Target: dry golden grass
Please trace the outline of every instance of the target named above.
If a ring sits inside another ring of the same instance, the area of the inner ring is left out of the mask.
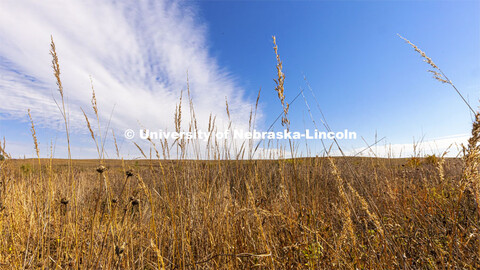
[[[222,142],[209,139],[206,150],[209,160],[187,159],[189,148],[197,157],[201,148],[197,142],[178,140],[174,145],[180,160],[168,160],[171,148],[167,141],[149,141],[151,145],[150,157],[135,143],[145,160],[104,160],[104,137],[102,136],[95,93],[92,86],[92,106],[99,126],[96,133],[85,112],[86,125],[97,148],[99,160],[40,159],[33,117],[29,113],[37,159],[13,160],[5,151],[5,141],[0,149],[0,211],[0,268],[11,269],[316,269],[480,269],[479,159],[480,115],[476,114],[472,135],[462,160],[434,156],[405,159],[326,157],[267,160],[253,160],[253,140],[249,144],[249,160],[241,160],[246,150],[242,144],[228,160],[222,159]],[[284,111],[282,123],[288,125],[288,104],[285,100],[283,85],[285,77],[274,38],[278,75],[276,89]],[[64,92],[60,78],[60,69],[52,38],[53,67],[61,99],[59,106],[68,136],[68,112],[64,103]],[[174,115],[175,129],[182,130],[182,97]],[[192,100],[188,89],[191,120],[187,125],[189,131],[197,130]],[[433,68],[439,69],[420,49],[408,41]],[[255,124],[256,108],[250,112],[250,129]],[[209,131],[215,130],[215,116],[209,118]],[[437,73],[448,83],[454,86],[443,74]]]
[[[16,268],[56,268],[151,269],[163,268],[170,269],[248,269],[252,267],[282,269],[309,268],[313,269],[352,268],[384,269],[389,268],[433,268],[454,267],[472,269],[480,267],[478,249],[480,242],[478,231],[479,218],[473,193],[461,190],[462,162],[457,159],[447,159],[444,166],[445,175],[442,181],[434,164],[424,163],[416,168],[405,166],[406,160],[359,158],[312,158],[296,160],[295,168],[291,160],[271,161],[199,161],[193,160],[171,161],[146,160],[138,161],[104,161],[105,167],[98,167],[98,161],[73,161],[73,177],[78,184],[73,195],[68,174],[68,160],[41,160],[41,168],[35,160],[6,160],[2,172],[0,263]],[[77,199],[77,218],[73,208],[74,195]],[[349,163],[357,173],[349,172]],[[337,169],[332,172],[332,161]],[[49,186],[49,177],[54,184]]]

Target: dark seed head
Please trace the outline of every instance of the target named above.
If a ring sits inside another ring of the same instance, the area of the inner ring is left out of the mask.
[[[115,252],[117,256],[123,255],[122,254],[124,251],[125,247],[125,243],[123,243],[122,246],[115,245]]]
[[[134,174],[133,170],[127,170],[126,173],[127,178],[128,177],[132,177]]]
[[[103,172],[107,171],[107,168],[102,165],[98,166],[100,167],[97,167],[96,171],[99,173],[103,173]]]
[[[139,204],[139,200],[134,197],[130,197],[130,199],[132,206],[135,206]]]

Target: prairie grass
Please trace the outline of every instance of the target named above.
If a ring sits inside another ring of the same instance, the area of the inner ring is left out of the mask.
[[[6,269],[335,269],[480,269],[479,159],[480,117],[477,113],[472,134],[463,159],[432,156],[403,159],[348,157],[322,157],[267,160],[254,160],[253,141],[249,142],[250,147],[239,146],[233,154],[222,154],[223,146],[235,146],[211,138],[206,147],[208,160],[188,159],[189,148],[197,158],[201,150],[199,142],[178,140],[174,145],[180,159],[170,160],[171,142],[150,140],[150,156],[139,144],[135,144],[144,158],[140,160],[104,160],[104,148],[108,127],[101,128],[95,92],[92,85],[92,106],[98,125],[96,132],[85,112],[86,125],[100,157],[95,160],[77,160],[67,159],[40,159],[33,116],[29,114],[37,159],[13,160],[5,151],[5,141],[0,147],[0,209],[0,267]],[[174,113],[175,128],[179,132],[185,125],[190,130],[197,130],[194,108],[188,88],[188,108],[182,108],[182,95]],[[287,115],[289,106],[285,99],[283,83],[285,79],[275,38],[274,49],[277,59],[277,92],[283,108],[282,123],[289,126]],[[61,100],[58,104],[68,134],[68,110],[65,103],[58,58],[52,38],[53,66]],[[189,108],[192,121],[182,124],[182,116]],[[250,128],[255,124],[256,106],[250,113]],[[409,41],[434,69],[433,61]],[[215,116],[209,118],[209,131],[215,129]],[[448,83],[454,86],[444,75],[437,73]],[[249,159],[243,159],[246,148]],[[119,151],[113,134],[118,158]]]
[[[178,268],[193,269],[245,269],[253,267],[281,269],[302,268],[323,269],[334,268],[433,268],[454,267],[474,269],[480,267],[479,256],[478,214],[473,193],[462,190],[462,160],[446,159],[444,166],[445,176],[441,178],[435,165],[426,163],[416,168],[404,166],[406,160],[359,158],[307,158],[297,160],[295,168],[290,160],[220,161],[168,161],[148,160],[136,161],[105,160],[105,167],[96,168],[98,161],[73,161],[72,173],[77,182],[77,221],[73,208],[67,161],[41,159],[41,168],[35,160],[8,160],[2,171],[1,263],[15,268],[70,268],[137,269]],[[352,164],[358,176],[349,172],[347,162]],[[75,242],[75,222],[77,226],[77,242]],[[21,169],[26,163],[31,170]],[[55,184],[49,187],[48,178]],[[332,172],[332,162],[337,168]]]

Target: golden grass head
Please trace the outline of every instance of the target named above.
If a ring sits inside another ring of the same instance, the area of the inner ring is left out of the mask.
[[[35,127],[34,125],[33,118],[32,118],[30,109],[28,109],[28,115],[30,119],[31,123],[31,131],[34,142],[35,149],[37,157],[40,158],[39,155],[39,145],[37,140]]]
[[[93,81],[91,77],[90,78],[92,93],[92,97],[91,101],[92,107],[97,117],[98,117],[98,108],[97,101],[94,88],[93,83]]]
[[[274,80],[276,84],[275,90],[277,93],[282,105],[284,111],[284,115],[282,118],[282,125],[287,125],[288,128],[288,126],[290,122],[287,117],[288,112],[289,108],[289,104],[285,101],[284,90],[285,75],[282,70],[283,70],[283,64],[278,53],[278,47],[276,42],[276,38],[277,37],[273,36],[274,50],[276,57],[277,63],[276,67],[277,71],[277,78],[275,79]]]
[[[92,139],[95,141],[96,141],[95,135],[92,129],[91,125],[87,116],[83,109],[81,109],[83,114],[84,114],[84,115],[87,125],[88,128]]]
[[[405,41],[414,48],[414,50],[420,54],[424,59],[424,61],[434,68],[434,69],[438,69],[438,66],[434,63],[432,59],[425,54],[419,47],[414,44],[409,40],[405,38],[399,34],[397,34],[399,37]]]
[[[52,66],[54,71],[54,75],[56,79],[56,81],[58,88],[60,94],[63,99],[64,92],[63,91],[63,86],[60,77],[60,71],[59,62],[56,50],[56,47],[53,38],[53,36],[51,36],[51,48],[50,53],[52,57]]]

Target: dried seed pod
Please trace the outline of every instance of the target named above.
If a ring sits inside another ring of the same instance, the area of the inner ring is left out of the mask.
[[[133,207],[134,206],[139,205],[139,200],[132,196],[131,198],[130,196],[130,201]]]
[[[126,173],[127,178],[128,177],[132,177],[134,174],[133,170],[127,170]]]
[[[121,256],[123,253],[125,249],[125,244],[124,242],[121,246],[115,245],[115,252],[117,256]]]
[[[98,166],[96,170],[98,173],[102,173],[108,170],[107,169],[105,166],[101,165],[99,167]]]

